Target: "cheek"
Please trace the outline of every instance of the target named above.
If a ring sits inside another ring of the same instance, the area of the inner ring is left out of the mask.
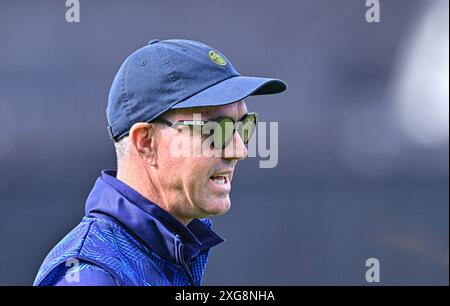
[[[183,185],[182,181],[184,176],[187,169],[186,166],[187,164],[184,157],[177,157],[172,154],[170,147],[170,142],[165,141],[160,143],[159,142],[157,153],[157,164],[158,166],[156,170],[160,179],[159,179],[162,183],[162,187],[168,190],[182,189]]]
[[[213,164],[208,160],[204,158],[200,157],[194,157],[192,158],[188,158],[183,161],[181,166],[183,173],[183,178],[184,178],[191,183],[189,184],[197,187],[200,188],[204,187],[208,180]]]
[[[177,158],[169,157],[164,157],[161,162],[159,171],[164,178],[165,183],[166,186],[170,186],[172,190],[177,189],[181,192],[186,193],[189,198],[196,198],[201,197],[205,191],[206,184],[208,183],[210,173],[214,163],[213,163],[207,159],[200,157],[175,157]]]
[[[158,172],[164,176],[165,186],[173,190],[178,189],[179,191],[187,193],[188,197],[196,200],[200,200],[205,196],[206,188],[211,171],[218,162],[216,157],[212,157],[196,156],[181,154],[178,153],[174,155],[172,151],[177,145],[181,143],[185,144],[186,139],[172,139],[172,141],[179,141],[173,144],[169,141],[167,136],[159,145],[158,151],[159,167]],[[195,146],[197,144],[194,142],[190,144]]]
[[[185,192],[187,193],[188,197],[195,205],[199,205],[204,206],[202,203],[207,202],[211,199],[212,195],[210,194],[209,183],[209,177],[213,168],[215,163],[211,160],[206,158],[199,157],[197,158],[192,158],[186,161],[182,171],[183,171],[182,176]]]

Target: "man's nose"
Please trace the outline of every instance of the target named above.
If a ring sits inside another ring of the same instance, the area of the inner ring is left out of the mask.
[[[238,160],[242,160],[246,158],[248,156],[248,152],[247,148],[238,132],[235,132],[232,141],[225,148],[223,151],[223,158],[228,159]]]

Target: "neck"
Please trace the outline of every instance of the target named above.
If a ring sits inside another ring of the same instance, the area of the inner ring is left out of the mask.
[[[117,174],[116,178],[129,186],[138,192],[147,199],[152,202],[159,206],[168,212],[176,218],[183,224],[186,225],[193,220],[190,218],[186,218],[177,214],[173,211],[172,206],[168,204],[168,201],[165,201],[162,195],[155,186],[150,176],[145,169],[145,165],[134,167],[130,166],[126,163],[119,163]]]

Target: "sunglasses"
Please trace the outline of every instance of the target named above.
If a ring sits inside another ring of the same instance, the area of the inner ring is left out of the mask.
[[[212,130],[213,139],[212,146],[217,149],[223,149],[229,145],[234,135],[235,131],[237,131],[244,144],[247,145],[256,128],[258,117],[258,113],[248,113],[239,121],[235,121],[229,117],[221,117],[217,119],[204,121],[200,120],[180,120],[173,123],[163,118],[157,118],[151,122],[160,122],[165,124],[172,128],[176,128],[179,126],[201,126],[201,131],[202,135],[211,135]]]

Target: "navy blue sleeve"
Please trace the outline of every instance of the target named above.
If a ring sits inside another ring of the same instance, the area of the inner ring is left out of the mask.
[[[69,275],[64,275],[54,282],[53,286],[118,286],[118,284],[110,273],[103,269],[95,265],[88,263],[82,263],[77,271],[72,271]]]

